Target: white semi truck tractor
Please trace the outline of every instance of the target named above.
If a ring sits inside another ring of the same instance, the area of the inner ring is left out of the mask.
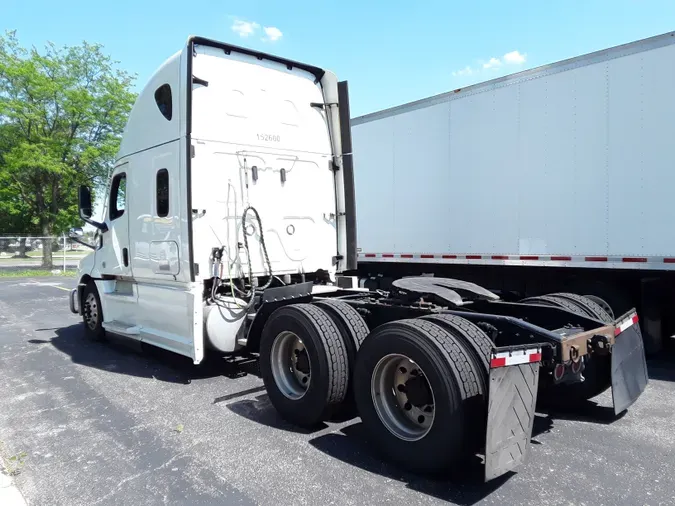
[[[91,189],[79,188],[80,217],[98,230],[92,252],[80,263],[77,286],[70,294],[70,310],[82,316],[87,337],[102,340],[109,332],[190,357],[197,365],[208,355],[256,354],[270,401],[284,419],[301,426],[313,426],[337,414],[359,416],[377,448],[387,458],[419,473],[458,468],[471,455],[484,455],[486,481],[518,467],[524,460],[530,440],[536,400],[554,403],[582,401],[611,388],[615,412],[626,410],[640,395],[648,382],[640,329],[634,309],[613,317],[591,299],[569,293],[508,302],[482,287],[461,280],[419,276],[396,279],[386,291],[360,288],[357,278],[341,275],[357,268],[355,198],[347,84],[325,69],[199,37],[191,37],[182,49],[167,60],[150,79],[132,108],[109,183],[102,221],[93,220]]]

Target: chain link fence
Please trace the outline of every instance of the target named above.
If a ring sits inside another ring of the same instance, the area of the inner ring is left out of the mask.
[[[0,273],[15,271],[50,271],[61,273],[75,272],[81,259],[92,250],[65,235],[54,236],[0,235]],[[47,254],[51,248],[51,255]]]

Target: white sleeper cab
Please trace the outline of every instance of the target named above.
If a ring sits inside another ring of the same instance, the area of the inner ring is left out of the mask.
[[[168,59],[155,73],[140,94],[130,114],[110,183],[103,223],[93,223],[86,208],[84,218],[99,229],[99,243],[94,253],[82,262],[84,306],[96,305],[94,334],[108,329],[189,356],[198,365],[208,347],[228,353],[237,350],[246,339],[241,333],[255,286],[243,286],[244,278],[272,287],[298,280],[332,276],[345,265],[348,236],[344,210],[343,181],[340,122],[338,116],[338,82],[333,74],[313,67],[273,58],[259,59],[258,54],[192,38],[188,46]],[[85,202],[89,206],[87,189],[82,189]],[[238,281],[223,285],[225,279]]]
[[[388,291],[361,289],[357,276],[356,213],[347,82],[339,82],[332,72],[268,54],[192,36],[183,49],[168,59],[149,80],[132,109],[106,190],[101,221],[93,220],[91,189],[79,188],[80,217],[97,230],[95,244],[83,243],[81,229],[73,229],[70,236],[94,250],[80,264],[77,287],[70,294],[70,310],[82,316],[87,337],[103,340],[108,332],[166,349],[201,363],[206,354],[258,353],[261,374],[272,404],[287,421],[310,427],[338,412],[361,416],[375,443],[389,458],[420,472],[456,467],[469,454],[478,452],[486,455],[486,480],[521,465],[524,457],[512,458],[514,447],[527,448],[538,388],[550,398],[589,398],[612,385],[616,410],[626,409],[647,385],[640,333],[633,310],[615,320],[585,297],[550,297],[513,303],[471,283],[425,276],[397,279]],[[494,404],[493,399],[504,397],[512,400]]]

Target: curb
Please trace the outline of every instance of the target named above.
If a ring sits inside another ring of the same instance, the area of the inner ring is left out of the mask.
[[[5,506],[26,506],[27,504],[23,496],[19,490],[15,485],[11,477],[3,473],[0,468],[0,505]]]

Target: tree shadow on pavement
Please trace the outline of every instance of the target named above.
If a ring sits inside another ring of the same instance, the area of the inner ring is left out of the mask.
[[[457,505],[468,506],[479,502],[506,483],[515,473],[508,473],[487,483],[483,482],[484,467],[479,456],[468,462],[459,475],[430,478],[404,471],[378,455],[369,445],[368,436],[362,423],[358,422],[343,428],[340,432],[334,432],[314,438],[308,442],[318,450],[334,458],[371,473],[377,474],[391,480],[405,483],[407,488]]]
[[[50,339],[29,339],[30,344],[43,345],[48,343],[61,352],[69,356],[74,363],[121,374],[155,379],[171,383],[188,384],[195,380],[211,378],[221,376],[236,378],[250,373],[257,375],[257,367],[254,360],[240,359],[236,362],[217,355],[205,360],[196,367],[190,358],[153,346],[141,344],[137,341],[108,333],[104,341],[89,341],[84,336],[83,323],[54,330],[56,336]]]

